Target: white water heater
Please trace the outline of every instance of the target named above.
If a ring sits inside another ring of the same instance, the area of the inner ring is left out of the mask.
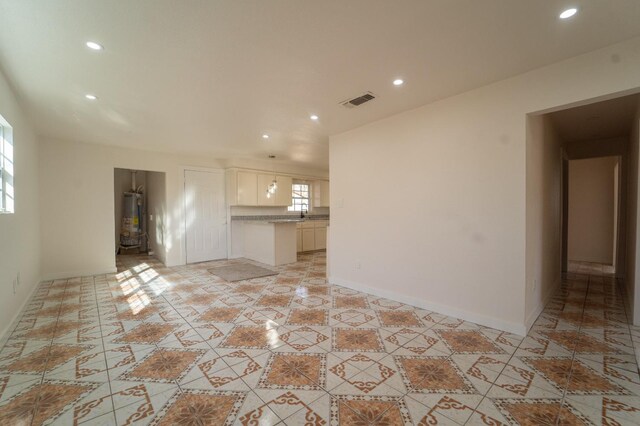
[[[142,225],[143,201],[143,193],[126,192],[123,194],[122,213],[122,219],[120,237],[120,245],[124,248],[140,247],[143,243],[143,238],[144,234]]]

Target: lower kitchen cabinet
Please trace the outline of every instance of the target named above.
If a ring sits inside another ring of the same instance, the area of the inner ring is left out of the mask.
[[[302,231],[302,251],[310,251],[315,250],[315,229],[311,228],[307,229],[303,228]]]
[[[327,249],[326,248],[326,244],[327,230],[326,226],[322,227],[318,227],[314,229],[315,233],[314,238],[315,236],[315,250]]]
[[[303,252],[326,249],[327,243],[327,229],[328,221],[322,220],[308,220],[297,225],[297,248],[298,252]]]

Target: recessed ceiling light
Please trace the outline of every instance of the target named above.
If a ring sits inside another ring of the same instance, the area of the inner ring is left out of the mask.
[[[269,139],[269,135],[267,134],[263,134],[262,137],[264,139]]]
[[[316,115],[314,114],[310,116],[310,119],[316,121],[320,118]]]
[[[92,41],[88,41],[87,43],[86,41],[86,45],[89,49],[100,51],[98,50],[103,50],[103,46],[98,43]]]
[[[401,79],[395,79],[393,82],[393,83],[395,86],[399,86],[403,84],[405,82]]]
[[[559,16],[560,19],[567,19],[573,16],[577,13],[577,8],[571,8],[564,10]]]
[[[97,100],[97,96],[92,94],[86,94],[85,97],[86,99],[93,100]]]

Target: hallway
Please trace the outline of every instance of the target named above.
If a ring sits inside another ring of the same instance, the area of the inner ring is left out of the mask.
[[[119,274],[43,282],[0,353],[0,424],[94,424],[183,424],[228,425],[235,424],[340,425],[513,424],[531,425],[582,424],[632,425],[640,423],[640,381],[632,340],[640,343],[640,328],[629,327],[621,294],[610,276],[570,273],[525,338],[326,283],[326,254],[301,255],[297,263],[277,268],[279,275],[234,283],[226,282],[206,271],[210,268],[239,260],[210,262],[168,269],[147,256],[119,256]]]

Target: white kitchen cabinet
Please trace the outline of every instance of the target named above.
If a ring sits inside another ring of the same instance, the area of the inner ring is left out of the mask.
[[[330,207],[330,186],[329,181],[323,180],[316,180],[313,184],[313,207]]]
[[[315,233],[314,235],[315,249],[316,250],[326,249],[327,229],[326,225],[323,227],[317,227],[314,229]]]
[[[247,221],[242,224],[242,247],[243,257],[263,263],[274,266],[296,262],[297,258],[296,249],[296,228],[295,223],[289,222]]]
[[[236,205],[247,206],[257,205],[257,199],[258,177],[256,173],[240,171],[237,174]]]
[[[298,252],[302,252],[303,250],[302,230],[299,226],[296,230],[297,244],[296,243],[297,251]]]
[[[277,184],[277,188],[274,194],[267,198],[267,189],[274,179],[274,175],[270,174],[258,174],[258,205],[269,206],[290,206],[292,203],[292,178],[290,177],[277,175],[275,177]]]
[[[267,189],[274,179],[274,175],[270,173],[262,173],[243,170],[229,169],[225,175],[227,183],[227,201],[230,206],[290,206],[292,203],[292,177],[277,175],[275,177],[277,181],[277,190],[271,197],[267,197]]]
[[[269,197],[267,197],[267,189],[274,179],[274,175],[258,174],[257,177],[257,205],[262,206],[275,206],[275,195],[273,194]],[[278,190],[280,189],[278,186]]]
[[[297,224],[298,239],[299,237],[298,248],[298,252],[304,251],[303,252],[326,249],[327,245],[327,229],[328,221],[324,220],[308,220]]]
[[[315,228],[302,228],[302,251],[311,251],[315,250]]]
[[[275,196],[275,200],[274,205],[279,206],[292,206],[292,190],[293,178],[286,176],[277,176],[277,190]]]

